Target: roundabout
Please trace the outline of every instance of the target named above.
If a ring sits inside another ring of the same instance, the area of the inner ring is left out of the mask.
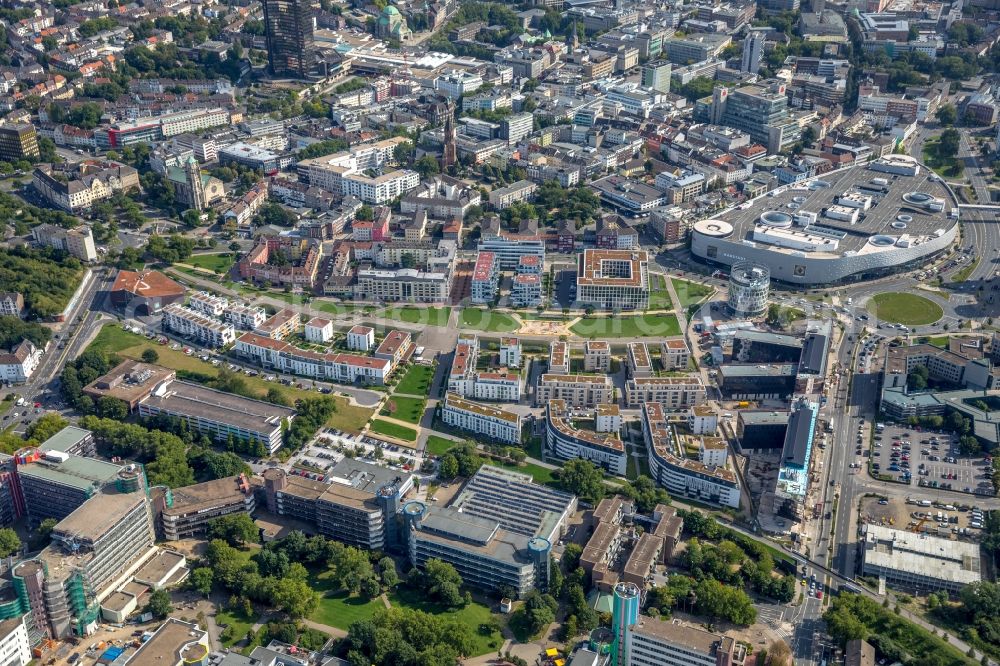
[[[867,303],[867,310],[879,320],[911,326],[919,326],[931,324],[941,319],[944,313],[942,307],[930,299],[911,293],[885,292],[874,295]]]

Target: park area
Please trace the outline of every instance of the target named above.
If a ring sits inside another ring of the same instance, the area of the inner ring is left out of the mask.
[[[221,369],[193,355],[189,355],[128,331],[115,324],[108,324],[103,327],[88,349],[141,361],[143,352],[150,349],[157,353],[156,364],[178,371],[190,372],[214,378],[219,375]],[[345,397],[333,395],[337,408],[325,426],[355,433],[360,432],[374,410],[351,404]],[[265,381],[259,377],[241,375],[240,379],[262,399],[266,396],[269,390],[275,390],[284,395],[290,404],[299,399],[316,398],[318,393]]]
[[[613,338],[624,339],[650,337],[664,337],[680,335],[681,331],[677,318],[672,314],[658,314],[615,317],[584,317],[570,328],[571,332],[582,338]]]
[[[699,304],[714,292],[714,288],[699,283],[677,278],[671,278],[671,283],[680,303],[681,308],[686,311],[691,305]]]
[[[424,412],[426,405],[426,399],[415,397],[407,397],[394,395],[386,401],[379,414],[415,424],[419,424]]]
[[[406,442],[414,442],[417,438],[417,434],[416,430],[399,424],[381,419],[375,418],[369,423],[369,430],[373,433],[383,435]]]
[[[395,392],[397,394],[413,396],[427,396],[430,390],[434,374],[434,367],[425,365],[414,364],[407,371],[396,387]]]
[[[943,315],[943,309],[936,303],[922,296],[909,293],[901,293],[887,292],[874,295],[868,302],[867,308],[870,313],[880,320],[911,326],[917,326],[930,324],[940,320]]]
[[[461,311],[460,327],[470,329],[491,332],[510,332],[518,330],[520,323],[511,315],[492,311],[488,309],[474,308],[466,308]]]
[[[183,263],[221,275],[228,273],[234,262],[233,254],[227,253],[219,254],[195,254],[191,256]]]
[[[947,129],[938,137],[928,139],[924,144],[922,149],[924,162],[939,175],[946,178],[957,178],[962,175],[964,168],[961,161],[957,157],[960,139],[958,131],[954,129]]]

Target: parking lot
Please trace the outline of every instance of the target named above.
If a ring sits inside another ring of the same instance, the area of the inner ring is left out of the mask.
[[[991,463],[983,457],[960,456],[956,437],[949,433],[922,431],[913,427],[886,424],[883,430],[876,434],[872,454],[872,472],[901,482],[915,484],[921,487],[940,488],[954,491],[992,496],[994,492],[990,477]],[[867,435],[860,435],[862,439],[867,443]]]
[[[862,521],[869,524],[875,524],[913,532],[953,539],[976,542],[981,539],[984,514],[970,499],[971,504],[961,503],[951,504],[912,497],[904,499],[871,496],[863,499],[859,508]]]

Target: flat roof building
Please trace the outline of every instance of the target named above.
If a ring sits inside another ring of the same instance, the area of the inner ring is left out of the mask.
[[[230,437],[259,444],[263,452],[274,453],[283,445],[283,431],[295,416],[295,410],[275,404],[210,389],[200,385],[182,381],[173,381],[162,385],[139,403],[139,413],[143,418],[162,414],[182,419],[192,429],[204,433],[217,440],[225,441]]]
[[[138,650],[124,661],[124,666],[144,666],[149,663],[159,666],[184,666],[188,664],[201,663],[207,659],[210,650],[208,632],[201,629],[197,624],[185,622],[169,617]]]
[[[945,590],[956,594],[965,586],[982,580],[980,548],[978,544],[963,542],[867,523],[863,528],[863,575],[884,578],[888,583],[911,589],[927,591]]]
[[[625,250],[603,250],[585,249],[578,259],[576,284],[578,289],[577,298],[580,303],[589,304],[608,309],[639,310],[647,308],[649,303],[648,255],[645,251]]]
[[[172,489],[169,499],[165,496],[158,511],[158,525],[164,538],[169,541],[188,538],[204,532],[209,521],[219,517],[236,513],[250,514],[255,510],[254,489],[245,475],[241,474],[179,488]]]

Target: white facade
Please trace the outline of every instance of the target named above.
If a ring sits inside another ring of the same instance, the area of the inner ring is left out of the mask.
[[[0,354],[0,381],[12,384],[19,384],[24,383],[31,377],[41,360],[42,350],[36,347],[29,340],[24,340],[9,353]]]
[[[502,366],[514,368],[520,368],[521,364],[521,355],[522,351],[519,339],[515,338],[502,338],[500,344],[499,362]]]
[[[26,614],[22,617],[0,622],[0,629],[7,633],[0,635],[0,663],[4,666],[24,666],[32,661],[31,649],[28,632],[25,624]]]
[[[304,336],[307,341],[318,343],[324,343],[329,341],[333,336],[333,323],[329,320],[318,318],[313,318],[306,323],[304,329]]]
[[[521,416],[489,405],[484,405],[465,400],[454,394],[449,393],[445,401],[445,405],[442,412],[442,420],[448,425],[470,431],[477,434],[481,434],[500,441],[512,444],[520,443],[521,423]]]
[[[188,307],[196,311],[212,317],[221,318],[226,311],[229,305],[228,299],[205,292],[200,292],[191,295],[188,303]]]
[[[194,338],[205,344],[215,347],[222,347],[235,341],[236,335],[235,329],[232,324],[224,323],[206,316],[190,308],[175,304],[171,304],[163,309],[163,324],[165,328],[185,336]]]
[[[347,333],[347,346],[349,350],[364,351],[370,351],[374,346],[375,339],[374,334],[374,329],[362,326],[355,326]]]
[[[236,328],[244,330],[254,330],[263,324],[267,318],[266,312],[263,308],[240,304],[231,305],[223,314],[223,319],[232,324]]]

